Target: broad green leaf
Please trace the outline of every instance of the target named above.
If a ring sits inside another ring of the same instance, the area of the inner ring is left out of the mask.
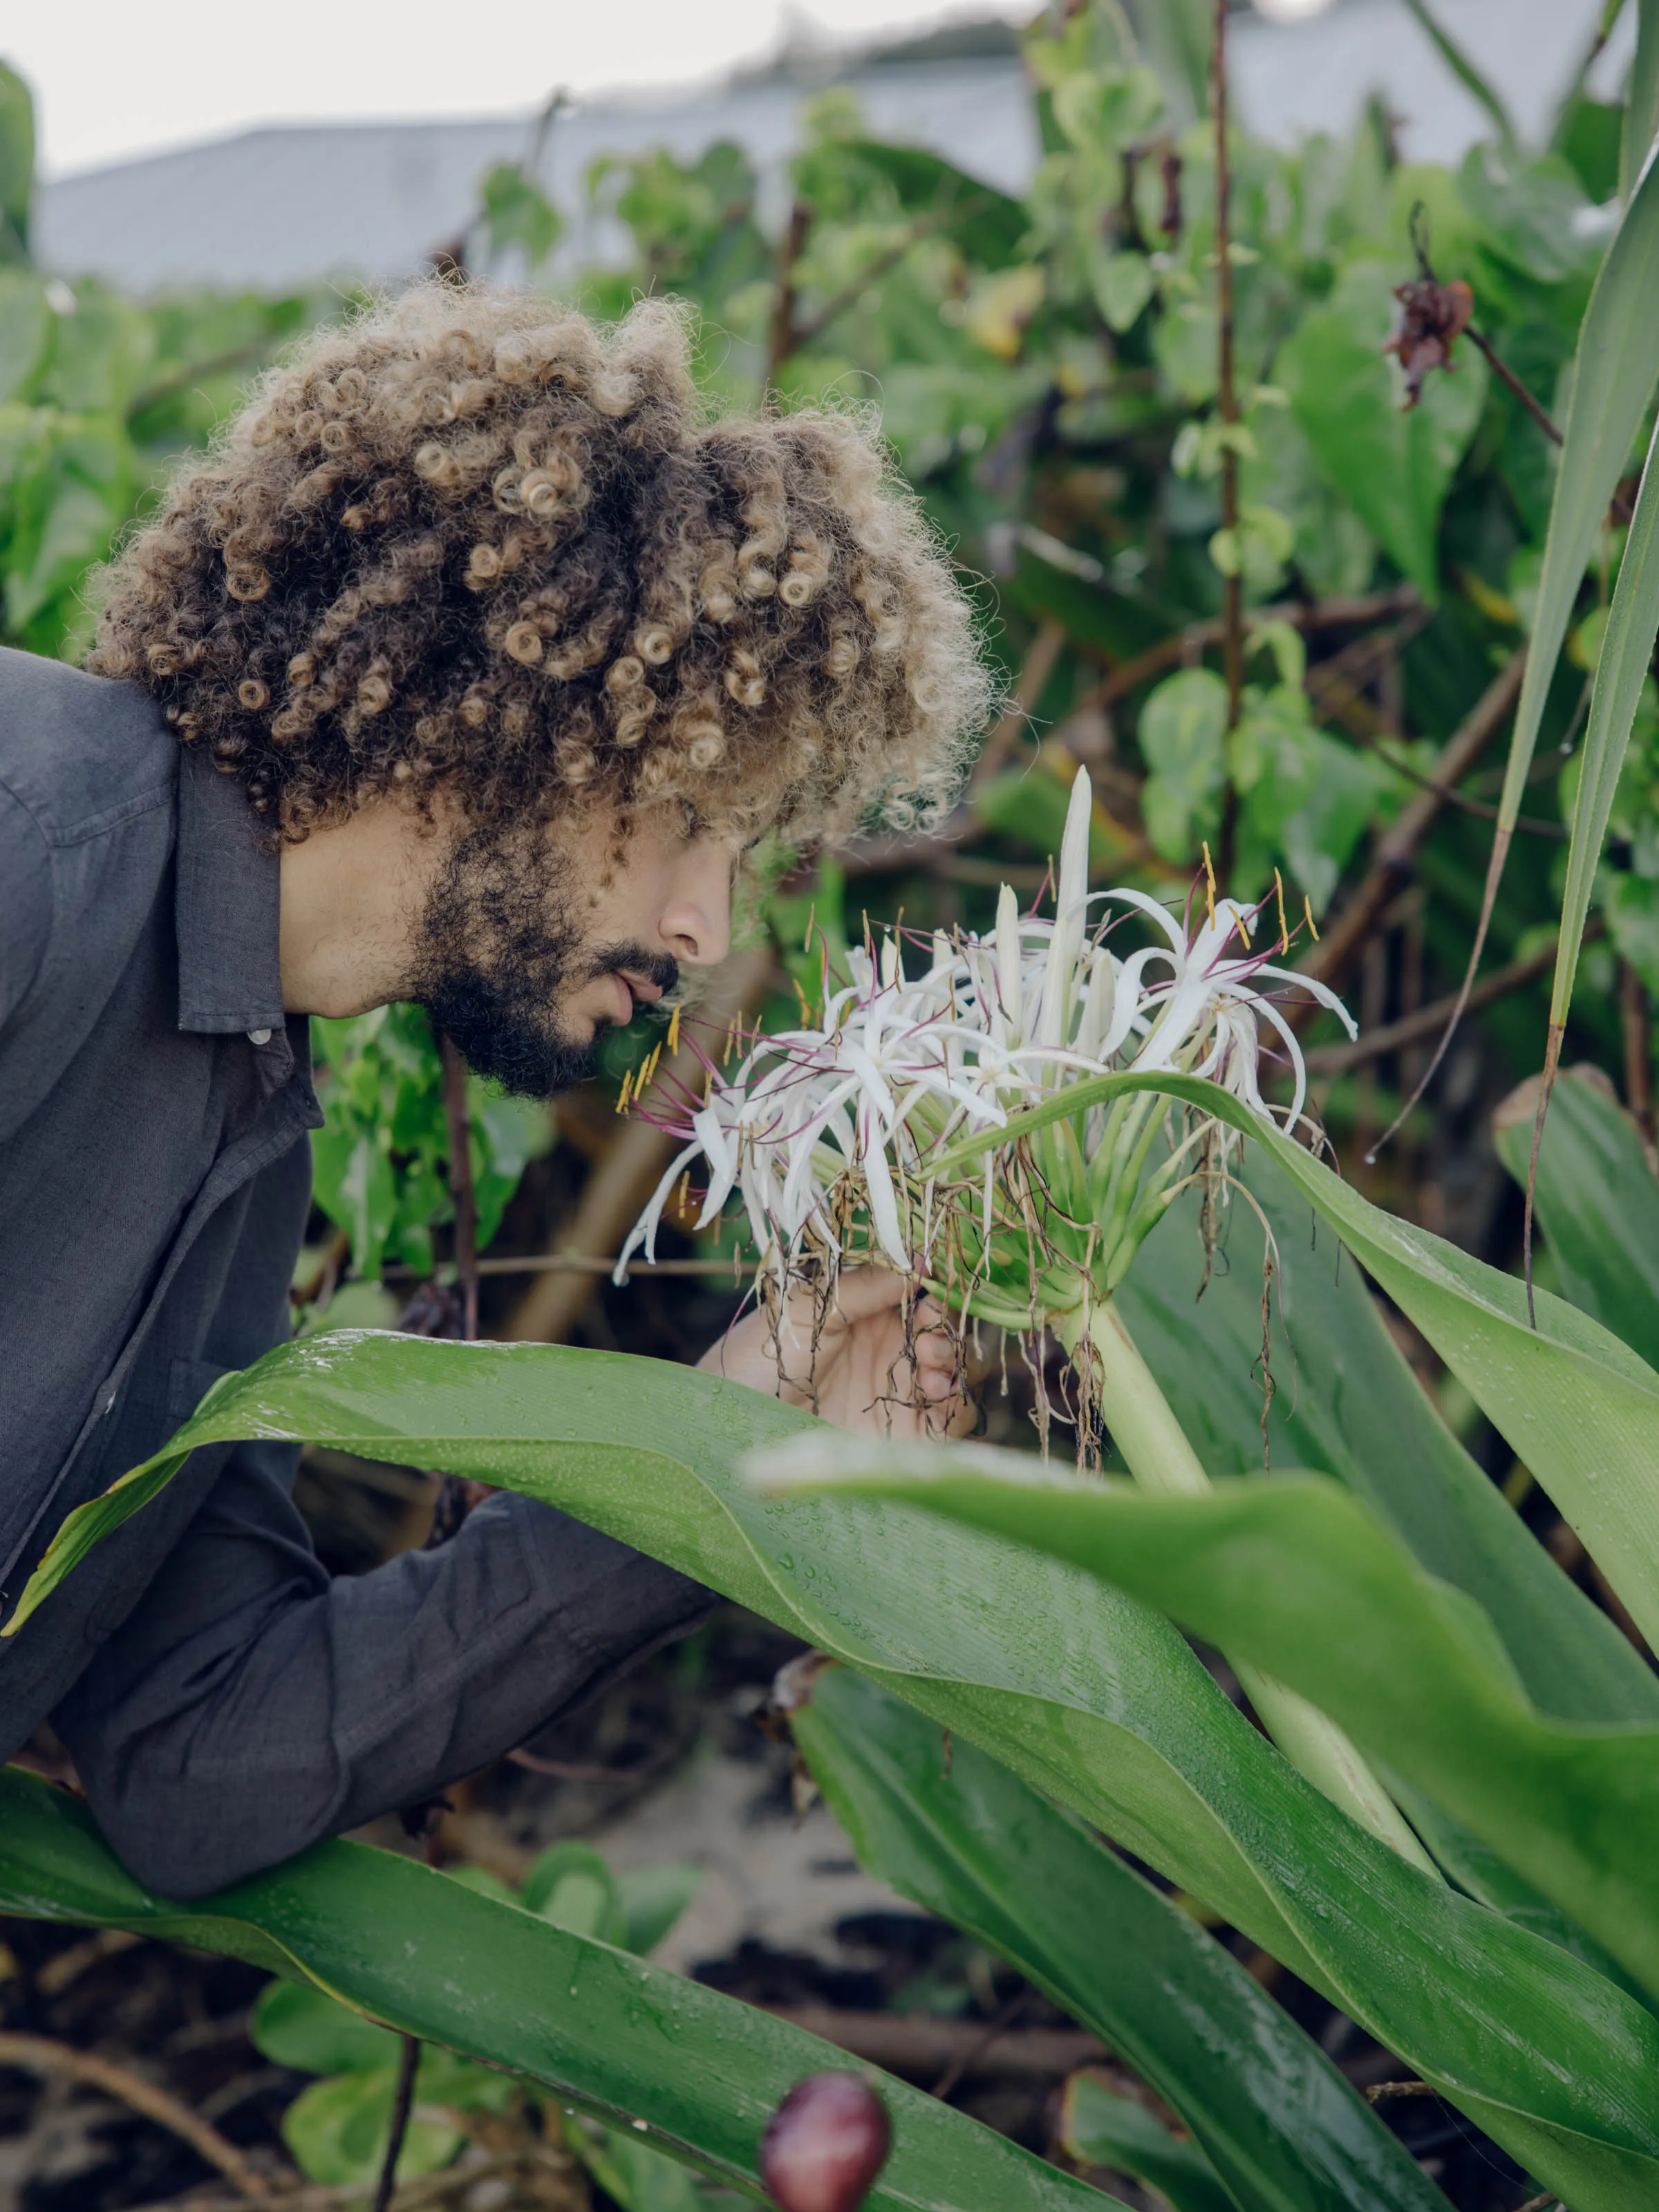
[[[1471,351],[1460,352],[1455,370],[1429,379],[1418,407],[1403,412],[1397,403],[1382,349],[1392,319],[1391,276],[1381,264],[1360,262],[1346,270],[1330,301],[1307,313],[1279,357],[1275,379],[1289,391],[1293,414],[1324,474],[1346,498],[1404,575],[1433,604],[1439,593],[1437,544],[1440,510],[1481,412],[1486,387],[1485,364]]]
[[[1005,1957],[1139,2074],[1179,2112],[1207,2156],[1185,2149],[1184,2163],[1207,2179],[1208,2206],[1346,2209],[1364,2201],[1443,2210],[1443,2199],[1336,2071],[1277,2004],[1194,1920],[1008,1771],[968,1744],[954,1744],[946,1769],[937,1729],[870,1681],[836,1668],[820,1672],[790,1723],[815,1779],[867,1870]],[[1159,2177],[1133,2160],[1099,2158],[1155,2182]],[[1171,2138],[1143,2114],[1172,2157]]]
[[[1571,1003],[1583,934],[1609,817],[1659,631],[1659,557],[1655,550],[1659,530],[1659,434],[1656,428],[1638,489],[1599,655],[1582,752],[1582,765],[1573,817],[1550,1012],[1552,1028],[1564,1027]]]
[[[1659,1728],[1579,1728],[1545,1719],[1526,1698],[1483,1615],[1427,1577],[1389,1532],[1339,1486],[1316,1477],[1224,1482],[1212,1498],[1164,1500],[1112,1486],[1033,1475],[1028,1457],[987,1449],[969,1455],[929,1447],[905,1453],[823,1430],[759,1462],[772,1488],[799,1480],[933,1510],[970,1526],[1033,1545],[1160,1606],[1196,1634],[1238,1654],[1307,1695],[1565,1909],[1654,1994],[1659,1988]]]
[[[1499,802],[1500,830],[1512,826],[1519,813],[1548,693],[1588,561],[1659,374],[1659,164],[1649,163],[1636,185],[1599,272],[1580,331],[1528,659]],[[1494,852],[1494,868],[1502,864],[1502,843]]]
[[[1571,1301],[1632,1347],[1650,1365],[1659,1365],[1659,1189],[1636,1127],[1610,1093],[1598,1071],[1569,1069],[1555,1085],[1539,1157],[1535,1206],[1565,1293]],[[1494,1115],[1493,1131],[1499,1158],[1523,1188],[1528,1176],[1537,1090],[1536,1079],[1521,1086]]]
[[[283,2137],[297,2166],[311,2182],[328,2186],[373,2184],[384,2165],[398,2073],[395,2063],[373,2072],[342,2074],[313,2082],[295,2098],[283,2116]],[[465,2139],[457,2129],[416,2115],[410,2119],[398,2160],[397,2179],[403,2183],[440,2170],[450,2163]]]
[[[1632,2212],[1651,2203],[1654,2142],[1628,2120],[1648,2097],[1652,2021],[1554,1947],[1459,1897],[1350,1822],[1250,1728],[1167,1621],[1075,1569],[895,1509],[883,1517],[837,1502],[766,1503],[735,1474],[743,1452],[814,1425],[775,1399],[663,1363],[549,1346],[454,1344],[353,1331],[308,1337],[219,1386],[167,1451],[68,1524],[31,1602],[109,1525],[166,1481],[190,1448],[219,1436],[293,1437],[490,1480],[544,1498],[695,1576],[874,1677],[1202,1899],[1333,2000],[1585,2212]],[[1188,1080],[1187,1092],[1231,1112],[1231,1097]]]
[[[761,2195],[754,2162],[761,2132],[782,2095],[807,2073],[849,2063],[842,2052],[756,2009],[601,1943],[571,1935],[393,1854],[345,1842],[324,1844],[256,1881],[185,1906],[154,1896],[123,1872],[81,1804],[14,1768],[0,1775],[0,1911],[114,1926],[252,1960],[328,1992],[361,2014],[437,2046],[523,2077],[576,2109],[622,2127],[755,2198]],[[879,2212],[1084,2212],[1100,2195],[909,2086],[869,2070],[894,2118],[894,2153],[868,2203]]]
[[[617,1895],[623,1915],[625,1948],[647,1956],[670,1934],[694,1899],[702,1881],[704,1869],[691,1863],[676,1863],[618,1873],[616,1877]]]
[[[1210,2161],[1190,2142],[1176,2138],[1146,2107],[1109,2088],[1097,2075],[1085,2070],[1070,2077],[1065,2088],[1059,2132],[1067,2154],[1081,2165],[1115,2167],[1152,2185],[1176,2212],[1236,2212],[1236,2200],[1218,2182]]]
[[[396,2064],[400,2047],[398,2036],[347,2008],[313,1984],[277,1979],[266,1985],[254,2008],[248,2033],[257,2050],[275,2064],[312,2074],[362,2073]]]
[[[1467,1592],[1490,1616],[1535,1704],[1560,1720],[1659,1720],[1659,1680],[1601,1609],[1565,1575],[1447,1428],[1377,1311],[1362,1275],[1279,1164],[1248,1155],[1242,1177],[1273,1237],[1275,1261],[1266,1447],[1263,1437],[1263,1228],[1249,1202],[1233,1201],[1224,1252],[1200,1296],[1205,1269],[1195,1192],[1176,1203],[1164,1225],[1144,1246],[1117,1298],[1133,1339],[1181,1419],[1204,1468],[1213,1475],[1250,1474],[1295,1465],[1333,1474],[1389,1522],[1427,1571]],[[1651,1192],[1652,1237],[1641,1258],[1655,1275],[1655,1340],[1659,1350],[1659,1197],[1625,1118],[1609,1107],[1647,1182],[1631,1201],[1637,1208]],[[1577,1082],[1564,1106],[1559,1154],[1554,1119],[1545,1141],[1545,1167],[1559,1169],[1578,1125]],[[1583,1187],[1576,1182],[1565,1196],[1576,1206]],[[1590,1304],[1585,1309],[1615,1327],[1608,1313]]]
[[[1219,814],[1228,705],[1226,686],[1212,671],[1197,667],[1180,671],[1158,683],[1142,706],[1138,740],[1150,773],[1142,791],[1142,807],[1149,836],[1158,853],[1167,860],[1182,862],[1196,852],[1200,838],[1213,836]]]

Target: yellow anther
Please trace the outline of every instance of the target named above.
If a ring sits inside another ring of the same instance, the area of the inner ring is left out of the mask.
[[[816,906],[814,900],[809,908],[809,914],[803,941],[803,953],[810,951],[811,939],[815,920]]]
[[[1304,893],[1304,918],[1315,942],[1318,942],[1320,935],[1312,915],[1310,897]]]
[[[671,1057],[678,1050],[681,1008],[677,1005],[672,1015],[667,1038],[667,1048]]]
[[[1282,880],[1279,868],[1274,869],[1274,885],[1280,932],[1280,953],[1288,953],[1290,947],[1284,900]]]
[[[1208,921],[1212,927],[1215,920],[1216,881],[1208,844],[1206,839],[1201,845],[1203,862],[1206,882],[1206,903]]]
[[[676,1212],[683,1216],[687,1210],[690,1175],[689,1168],[682,1176],[676,1199]]]
[[[1252,942],[1249,931],[1242,910],[1236,914],[1235,920],[1239,933],[1246,949],[1251,949]]]
[[[799,1002],[804,1027],[811,1028],[812,1024],[811,1008],[802,987],[798,979],[791,978]]]
[[[625,1073],[618,1095],[616,1109],[617,1113],[621,1114],[627,1110],[631,1095],[634,1071],[630,1069]]]

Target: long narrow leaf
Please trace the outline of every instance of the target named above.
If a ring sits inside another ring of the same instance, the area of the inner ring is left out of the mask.
[[[1571,1303],[1622,1340],[1651,1367],[1659,1363],[1659,1188],[1636,1126],[1592,1072],[1568,1069],[1557,1084],[1539,1158],[1535,1206],[1563,1291]],[[1493,1116],[1493,1133],[1498,1154],[1518,1184],[1526,1185],[1537,1094],[1536,1079],[1520,1087]]]
[[[1659,431],[1656,428],[1640,482],[1597,665],[1583,743],[1581,771],[1574,811],[1550,1012],[1552,1030],[1564,1030],[1571,1002],[1583,933],[1613,799],[1659,629],[1659,557],[1656,557],[1656,539],[1659,538]]]
[[[867,1870],[1004,1956],[1139,2073],[1176,2110],[1206,2154],[1209,2211],[1236,2200],[1251,2212],[1343,2211],[1368,2197],[1426,2212],[1444,2200],[1327,2059],[1237,1963],[1191,1918],[1018,1778],[968,1744],[956,1746],[945,1769],[938,1729],[873,1684],[842,1668],[819,1674],[809,1699],[791,1716],[793,1732],[822,1791]]]
[[[292,1437],[485,1479],[536,1495],[688,1571],[871,1675],[1206,1901],[1368,2029],[1583,2212],[1650,2212],[1659,2185],[1659,2130],[1650,2090],[1659,2054],[1652,2016],[1558,1948],[1461,1897],[1350,1822],[1250,1728],[1167,1620],[1079,1571],[905,1510],[822,1500],[767,1504],[735,1472],[744,1450],[811,1430],[811,1419],[759,1394],[664,1363],[548,1346],[453,1344],[364,1331],[319,1335],[281,1349],[216,1390],[144,1480],[216,1437]]]
[[[1620,197],[1627,200],[1659,132],[1659,0],[1637,0],[1637,44],[1630,75],[1621,149],[1620,180]]]
[[[1659,1376],[1616,1338],[1561,1299],[1539,1293],[1534,1322],[1522,1284],[1366,1202],[1337,1176],[1213,1084],[1176,1076],[1124,1074],[1092,1079],[1012,1119],[1006,1127],[957,1143],[935,1164],[940,1178],[1000,1144],[1127,1091],[1152,1089],[1200,1106],[1259,1142],[1457,1375],[1586,1544],[1646,1637],[1659,1642]]]
[[[1206,1268],[1197,1192],[1188,1194],[1141,1250],[1117,1297],[1133,1338],[1211,1475],[1258,1473],[1264,1467],[1263,1267],[1267,1232],[1274,1242],[1266,1445],[1273,1467],[1300,1466],[1335,1475],[1391,1525],[1428,1571],[1463,1590],[1491,1616],[1534,1702],[1558,1718],[1588,1721],[1659,1720],[1659,1680],[1608,1618],[1557,1564],[1447,1427],[1382,1319],[1363,1276],[1279,1166],[1252,1152],[1238,1170],[1252,1203],[1234,1200],[1224,1254]],[[1618,1329],[1647,1358],[1659,1355],[1659,1192],[1625,1117],[1597,1097],[1636,1152],[1627,1216],[1637,1232],[1630,1262],[1654,1270],[1653,1347]],[[1577,1233],[1579,1187],[1574,1185],[1572,1231]],[[1596,1318],[1617,1328],[1608,1314],[1589,1305]],[[1545,1158],[1556,1164],[1553,1127]]]
[[[1095,1484],[1032,1477],[1030,1461],[1013,1453],[921,1448],[908,1454],[826,1430],[757,1463],[768,1487],[820,1485],[927,1509],[1052,1553],[1161,1607],[1197,1634],[1241,1655],[1318,1701],[1362,1743],[1418,1785],[1582,1923],[1654,1994],[1659,1991],[1659,1729],[1573,1729],[1539,1716],[1502,1658],[1490,1622],[1426,1577],[1393,1537],[1340,1486],[1314,1477],[1224,1483],[1212,1498],[1168,1500]]]
[[[1176,2212],[1235,2212],[1235,2199],[1219,2185],[1208,2161],[1191,2143],[1176,2139],[1145,2106],[1110,2090],[1095,2074],[1082,2071],[1070,2078],[1065,2094],[1060,2133],[1067,2153],[1083,2165],[1113,2166],[1152,2185]]]
[[[1596,278],[1580,332],[1527,664],[1499,802],[1498,835],[1493,854],[1494,879],[1518,816],[1549,690],[1587,562],[1659,375],[1659,165],[1650,162],[1641,173]]]
[[[10,1768],[0,1774],[0,1912],[113,1926],[245,1959],[314,1985],[374,2021],[517,2074],[758,2199],[757,2143],[771,2112],[793,2084],[812,2072],[849,2065],[844,2053],[762,2012],[592,1939],[571,1934],[393,1854],[343,1842],[324,1846],[258,1880],[186,1906],[145,1892],[114,1861],[81,1805],[39,1780]],[[878,2077],[894,2124],[894,2152],[869,2203],[895,2212],[1084,2212],[1110,2200],[908,2085]]]

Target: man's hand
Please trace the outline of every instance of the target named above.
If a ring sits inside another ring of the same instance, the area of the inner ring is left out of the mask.
[[[791,1291],[783,1318],[781,1358],[769,1314],[749,1313],[705,1353],[698,1366],[799,1406],[813,1407],[822,1418],[854,1432],[909,1438],[963,1435],[974,1426],[975,1413],[958,1371],[956,1349],[945,1316],[934,1299],[921,1299],[912,1319],[912,1351],[907,1348],[902,1306],[908,1286],[904,1278],[879,1267],[864,1267],[842,1273],[812,1348],[817,1304],[809,1288]]]

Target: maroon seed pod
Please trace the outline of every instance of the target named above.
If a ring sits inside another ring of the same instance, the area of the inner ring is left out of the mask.
[[[775,2112],[763,2139],[760,2154],[760,2179],[780,2212],[858,2212],[888,2155],[891,2140],[890,2121],[881,2099],[861,2077],[849,2073],[827,2072],[807,2077],[789,2092]]]

